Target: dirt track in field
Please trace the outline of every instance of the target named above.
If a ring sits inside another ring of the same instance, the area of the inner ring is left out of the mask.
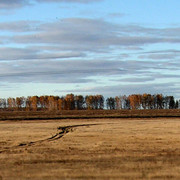
[[[118,179],[180,179],[180,119],[159,119],[94,119],[66,120],[16,121],[0,121],[0,180],[28,179],[32,180],[45,179]]]
[[[38,143],[45,143],[49,141],[53,141],[58,140],[68,133],[73,131],[73,128],[81,127],[85,126],[89,127],[87,126],[99,125],[97,124],[81,124],[81,125],[65,126],[60,127],[56,128],[58,129],[58,132],[50,137],[48,138],[35,141],[31,141],[26,143],[20,143],[19,145],[10,147],[7,148],[7,146],[4,150],[0,150],[0,153],[2,153],[6,151],[14,149],[19,147],[26,146],[30,146],[34,145]]]

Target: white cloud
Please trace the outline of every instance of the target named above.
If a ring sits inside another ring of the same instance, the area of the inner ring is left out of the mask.
[[[0,7],[1,11],[3,9],[9,9],[20,8],[26,5],[29,5],[29,0],[0,0]]]
[[[23,21],[11,23],[0,23],[0,31],[11,31],[16,33],[12,38],[12,36],[6,37],[6,42],[21,44],[33,44],[37,45],[41,44],[43,45],[47,44],[52,45],[58,45],[63,50],[73,50],[86,51],[99,52],[111,50],[113,48],[126,47],[126,49],[135,47],[137,49],[142,49],[142,46],[147,45],[164,43],[173,44],[179,44],[180,40],[178,32],[179,32],[179,28],[174,29],[170,28],[164,29],[165,33],[161,33],[162,29],[151,28],[147,28],[139,26],[125,25],[121,25],[115,24],[102,20],[98,20],[83,18],[72,18],[70,19],[62,19],[62,20],[50,23],[43,23],[34,21],[26,22],[28,21]],[[178,31],[176,36],[171,32]],[[22,32],[19,34],[15,32]]]
[[[171,91],[178,92],[178,88],[175,86],[176,80],[180,76],[173,76],[179,74],[179,51],[175,49],[164,51],[145,51],[146,45],[162,44],[166,43],[173,44],[180,44],[180,39],[178,33],[172,33],[179,29],[166,28],[162,34],[161,29],[138,26],[114,24],[101,19],[73,18],[49,23],[44,23],[36,21],[24,21],[0,23],[1,38],[1,43],[5,43],[0,48],[0,82],[19,83],[59,83],[84,84],[84,86],[89,83],[99,85],[99,87],[90,88],[89,91],[105,94],[119,94],[122,90],[122,94],[129,93],[147,92],[151,93]],[[157,82],[165,81],[168,77],[171,83],[164,83],[158,84]],[[100,87],[100,79],[105,79],[106,82]],[[147,59],[156,59],[157,61],[144,61]],[[128,53],[133,51],[138,50],[138,53]],[[168,61],[171,57],[174,61]],[[8,34],[3,35],[4,31]],[[162,59],[161,63],[157,60]],[[112,86],[108,85],[111,82]],[[116,87],[114,84],[119,84]],[[136,60],[137,56],[139,61]]]
[[[30,0],[0,0],[0,10],[1,10],[5,9],[4,10],[12,9],[23,8],[21,7],[32,5],[32,1]],[[80,3],[84,4],[98,2],[103,0],[34,0],[34,2],[43,3]]]

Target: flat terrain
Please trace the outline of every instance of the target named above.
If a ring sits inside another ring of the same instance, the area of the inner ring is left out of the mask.
[[[130,119],[117,118],[107,119],[74,119],[57,120],[11,121],[0,121],[0,180],[19,180],[26,179],[31,180],[68,179],[156,179],[180,179],[180,118],[176,118]]]
[[[1,108],[0,113],[0,120],[50,120],[55,119],[53,120],[62,119],[82,119],[103,118],[147,118],[170,117],[174,118],[175,117],[179,117],[180,119],[180,109],[152,109],[132,110],[124,110],[126,109],[118,110],[72,110],[52,111],[47,111],[49,110],[41,111],[42,110],[34,111],[18,111],[2,110]]]

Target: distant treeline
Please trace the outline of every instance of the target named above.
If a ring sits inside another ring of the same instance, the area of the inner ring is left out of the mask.
[[[4,99],[6,98],[0,98],[0,110],[24,110],[28,111],[47,110],[54,110],[52,111],[61,110],[84,110],[109,109],[113,110],[114,109],[167,109],[179,109],[179,100],[175,100],[173,96],[164,96],[161,94],[153,94],[155,95],[147,94],[135,94],[127,96],[126,95],[113,97],[109,97],[105,99],[102,95],[90,95],[84,96],[80,95],[68,94],[62,97],[56,96],[35,96],[10,98]]]

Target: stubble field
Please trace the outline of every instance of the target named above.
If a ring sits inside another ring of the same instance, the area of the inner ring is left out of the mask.
[[[129,119],[112,119],[79,119],[51,120],[19,121],[0,121],[0,180],[22,180],[26,179],[30,180],[69,179],[156,179],[180,179],[180,118]]]

